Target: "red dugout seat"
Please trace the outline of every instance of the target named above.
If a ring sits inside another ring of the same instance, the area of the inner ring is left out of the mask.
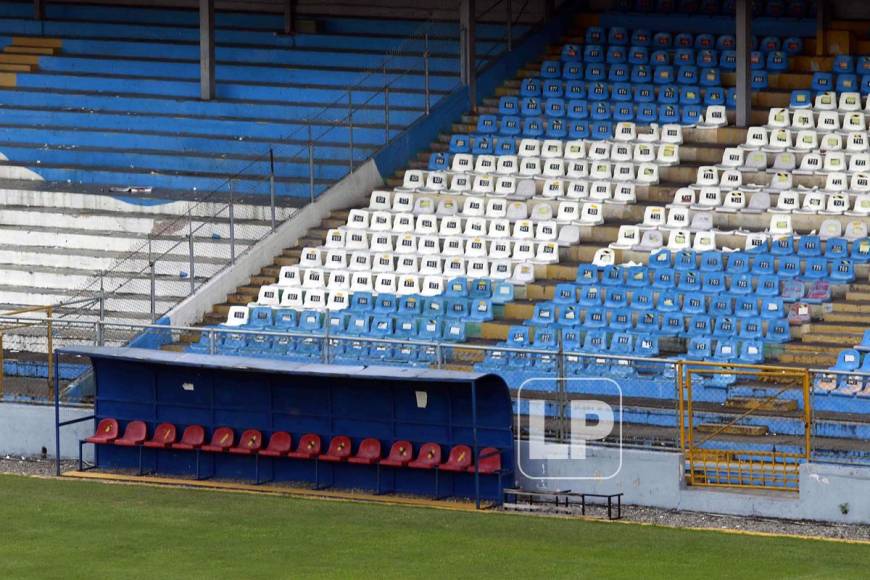
[[[319,456],[320,461],[335,462],[341,462],[346,460],[351,456],[352,450],[352,444],[350,438],[344,435],[340,435],[332,438],[328,449],[326,453]]]
[[[387,458],[380,461],[380,464],[389,467],[405,467],[413,458],[413,448],[411,443],[405,440],[401,440],[393,443]]]
[[[298,459],[311,459],[315,458],[320,454],[321,448],[321,440],[319,436],[315,434],[304,434],[300,440],[299,446],[296,451],[289,451],[286,457]]]
[[[440,445],[431,442],[429,443],[425,443],[420,449],[417,459],[408,463],[409,467],[417,469],[436,469],[441,463],[441,458],[442,454]]]
[[[348,463],[371,465],[378,463],[381,458],[381,444],[378,439],[370,438],[366,438],[361,442],[356,455],[347,459]]]
[[[244,431],[239,441],[238,445],[230,448],[229,451],[231,454],[246,455],[252,455],[257,453],[262,447],[263,438],[260,430],[250,429],[245,431]]]
[[[155,430],[151,439],[144,442],[144,447],[155,448],[170,448],[176,440],[177,434],[175,425],[168,423],[161,423]]]
[[[472,463],[472,452],[469,446],[465,445],[456,445],[451,450],[447,462],[439,466],[440,470],[451,472],[465,472]]]
[[[147,426],[143,421],[135,420],[128,423],[125,428],[124,434],[122,437],[115,439],[114,444],[120,446],[126,446],[131,447],[141,445],[147,437]]]
[[[172,444],[172,449],[187,450],[193,450],[198,449],[204,444],[205,438],[205,432],[203,427],[199,425],[189,425],[183,432],[181,440],[182,441]]]
[[[501,453],[498,449],[490,447],[480,449],[478,459],[478,473],[485,475],[500,473],[502,469],[501,462]],[[473,465],[468,467],[468,471],[472,473],[476,470]]]
[[[259,450],[259,455],[269,457],[278,457],[286,455],[292,449],[292,436],[286,432],[280,431],[272,434],[269,440],[267,447]]]
[[[97,444],[104,444],[113,442],[119,436],[119,426],[117,420],[111,418],[107,418],[100,421],[95,432],[95,434],[85,439],[86,442]]]
[[[234,444],[234,433],[232,429],[228,427],[218,427],[213,433],[210,443],[201,447],[202,451],[220,453],[228,451]]]

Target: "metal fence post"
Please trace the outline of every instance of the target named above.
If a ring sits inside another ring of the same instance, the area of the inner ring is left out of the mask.
[[[348,117],[347,121],[348,129],[349,157],[349,173],[353,172],[354,153],[353,130],[353,113],[352,92],[349,88],[348,93]]]
[[[190,271],[189,273],[191,294],[193,294],[195,290],[195,269],[194,246],[193,232],[192,215],[192,211],[189,207],[188,212],[188,238],[189,260],[189,267]]]
[[[97,342],[99,346],[104,346],[103,327],[102,323],[105,317],[105,310],[106,306],[105,301],[105,291],[104,276],[105,272],[101,270],[99,275],[100,277],[100,286],[99,309],[99,317],[97,323]]]
[[[430,56],[429,45],[429,36],[427,32],[425,35],[425,46],[423,55],[424,61],[424,106],[425,114],[429,116],[430,110],[430,65],[429,60]]]
[[[310,202],[313,202],[315,197],[314,190],[314,149],[312,135],[312,129],[310,120],[309,120],[307,129],[308,137],[308,152],[309,186]]]
[[[324,342],[322,346],[322,359],[321,359],[324,364],[329,364],[330,360],[329,343],[330,345],[330,326],[329,321],[330,311],[327,309],[325,313],[325,327]]]
[[[511,0],[506,0],[506,35],[507,51],[510,52],[512,51],[512,9]]]
[[[270,198],[271,220],[271,228],[273,232],[276,228],[276,209],[275,186],[275,172],[274,153],[271,147],[269,151],[270,169],[270,175],[269,179],[270,185]]]
[[[385,133],[385,144],[389,142],[390,138],[390,131],[389,108],[389,87],[385,87],[384,92],[384,121],[385,125],[384,129]]]
[[[215,354],[216,350],[216,334],[214,330],[208,330],[209,346],[209,354]]]
[[[230,178],[229,185],[229,204],[228,206],[229,222],[230,250],[231,264],[234,264],[236,255],[235,248],[235,231],[234,208],[234,191],[233,180]]]
[[[567,394],[565,372],[565,358],[564,347],[561,336],[558,336],[557,367],[557,375],[559,407],[559,436],[560,442],[564,442],[565,438],[565,410],[567,403]]]
[[[156,282],[155,261],[153,260],[152,247],[152,239],[149,234],[148,241],[148,254],[150,286],[150,308],[151,320],[152,322],[156,321]]]

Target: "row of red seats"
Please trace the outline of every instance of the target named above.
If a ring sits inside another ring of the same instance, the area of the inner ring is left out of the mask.
[[[340,435],[332,437],[326,453],[321,453],[321,437],[316,434],[303,434],[295,450],[292,449],[292,435],[283,431],[274,432],[264,448],[262,432],[255,429],[245,430],[237,443],[233,429],[226,427],[219,427],[213,431],[209,444],[205,443],[205,429],[199,425],[190,425],[184,429],[181,439],[177,440],[176,426],[170,423],[160,423],[148,440],[146,422],[136,420],[128,422],[122,436],[117,419],[108,418],[101,420],[94,435],[84,439],[87,443],[162,449],[187,450],[278,458],[315,459],[320,461],[437,470],[451,472],[475,472],[471,447],[462,444],[452,447],[446,462],[442,462],[442,450],[439,444],[431,442],[423,443],[415,460],[413,456],[413,444],[404,440],[394,442],[386,459],[382,455],[381,441],[374,438],[362,439],[356,453],[352,454],[352,442],[348,436]],[[480,450],[477,466],[479,474],[501,474],[501,453],[497,448],[487,447]]]

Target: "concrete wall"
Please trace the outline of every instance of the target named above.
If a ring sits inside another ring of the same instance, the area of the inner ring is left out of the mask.
[[[40,456],[43,447],[47,449],[49,457],[55,455],[55,417],[53,405],[6,403],[0,403],[0,456]],[[94,426],[90,420],[61,428],[61,457],[71,459],[78,457],[78,440],[88,436],[93,433]],[[60,416],[62,421],[93,415],[93,409],[89,407],[62,407]],[[88,450],[85,456],[89,459],[92,453]]]
[[[684,485],[682,454],[677,452],[625,449],[620,458],[619,448],[588,446],[586,459],[577,461],[551,460],[525,461],[517,476],[520,488],[540,491],[569,490],[579,492],[612,494],[623,493],[624,504],[711,513],[790,519],[870,524],[870,467],[812,463],[802,465],[800,470],[799,493],[756,491],[738,489],[691,487]],[[517,445],[522,457],[528,457],[528,443],[520,440]],[[589,477],[606,477],[616,474],[606,479],[593,480]],[[560,479],[541,480],[544,476]]]

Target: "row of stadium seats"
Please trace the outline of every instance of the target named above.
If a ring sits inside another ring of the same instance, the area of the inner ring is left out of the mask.
[[[618,14],[632,11],[647,14],[667,15],[674,14],[699,15],[705,17],[722,15],[726,17],[735,15],[736,0],[616,0],[613,5],[613,10]],[[751,12],[753,17],[792,18],[797,19],[815,17],[816,9],[816,0],[756,0],[751,3]]]
[[[80,442],[139,449],[139,472],[142,473],[142,450],[146,449],[197,452],[196,478],[200,478],[198,453],[225,454],[254,457],[258,460],[256,482],[259,483],[259,458],[308,460],[318,462],[376,466],[378,470],[378,491],[380,491],[380,468],[409,468],[439,472],[480,474],[502,476],[501,452],[497,448],[486,447],[479,450],[477,464],[470,446],[462,444],[454,445],[444,461],[441,445],[432,441],[420,444],[418,454],[414,458],[414,444],[406,439],[390,443],[389,452],[384,458],[381,440],[374,438],[364,438],[359,441],[355,454],[353,439],[344,435],[333,435],[324,453],[321,436],[314,433],[302,433],[294,450],[292,433],[277,430],[268,436],[268,443],[264,444],[264,434],[258,429],[245,429],[237,440],[234,429],[227,427],[216,427],[207,443],[205,428],[200,425],[186,425],[179,441],[176,426],[171,423],[161,423],[155,426],[151,438],[148,437],[148,426],[143,420],[128,421],[121,436],[118,420],[109,418],[99,421],[95,434]],[[435,480],[435,497],[439,496],[437,474]]]
[[[597,26],[589,26],[584,33],[584,45],[604,45],[650,47],[657,49],[687,49],[691,48],[704,49],[731,50],[736,49],[736,38],[729,34],[715,36],[708,33],[693,34],[688,32],[673,34],[669,32],[660,32],[654,33],[646,29],[636,29],[631,32],[622,27],[611,27],[607,29]],[[784,39],[774,36],[767,36],[761,39],[754,35],[751,38],[751,48],[766,52],[784,50],[791,55],[801,54],[803,48],[802,40],[796,36]],[[569,48],[563,48],[562,60],[571,61],[582,58],[577,49],[579,45],[569,45]]]

